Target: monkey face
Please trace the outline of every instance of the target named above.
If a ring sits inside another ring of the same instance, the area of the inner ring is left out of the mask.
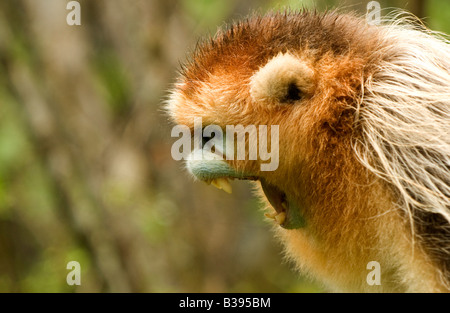
[[[180,91],[189,87],[190,83],[181,83],[178,87],[178,92],[174,93],[170,104],[172,113],[178,123],[186,125],[195,132],[195,120],[201,118],[202,145],[193,151],[187,162],[188,170],[197,178],[227,191],[232,192],[227,179],[236,179],[260,181],[263,190],[276,212],[267,214],[285,228],[298,228],[305,224],[296,200],[295,188],[288,190],[290,176],[294,182],[300,173],[294,169],[301,169],[301,150],[305,150],[301,137],[303,120],[307,115],[308,105],[314,93],[314,71],[300,56],[280,52],[257,69],[246,73],[238,66],[233,72],[222,74],[217,73],[209,75],[206,81],[196,82],[194,89],[187,92]],[[214,152],[220,152],[222,157],[205,160],[206,152],[209,143],[214,143]],[[213,135],[208,130],[213,126],[220,130]],[[292,158],[292,151],[297,151]],[[295,125],[296,131],[290,128]]]
[[[233,156],[211,161],[193,160],[199,153],[193,153],[187,162],[188,170],[197,178],[227,191],[231,190],[227,179],[240,179],[260,181],[263,190],[275,211],[268,214],[286,229],[304,227],[307,202],[308,186],[302,185],[302,177],[311,177],[318,150],[325,150],[334,141],[341,141],[350,132],[351,124],[344,110],[349,109],[346,100],[354,90],[348,83],[359,83],[355,78],[361,71],[362,59],[353,54],[344,54],[339,44],[330,44],[325,33],[311,32],[310,16],[306,15],[292,24],[289,15],[276,19],[266,17],[264,21],[258,19],[232,27],[224,32],[220,32],[212,42],[199,47],[185,67],[166,107],[177,124],[186,125],[194,132],[196,118],[201,118],[201,128],[206,131],[213,125],[222,129],[222,137],[218,141],[224,140],[224,147],[214,147],[221,152],[233,150]],[[235,129],[239,126],[244,133],[242,137],[230,135],[230,126]],[[242,144],[245,149],[244,157],[237,157],[237,146]],[[213,137],[208,133],[202,137],[203,144]],[[264,157],[264,152],[270,152],[271,161]],[[278,22],[278,27],[269,27]],[[256,155],[250,152],[256,150]]]

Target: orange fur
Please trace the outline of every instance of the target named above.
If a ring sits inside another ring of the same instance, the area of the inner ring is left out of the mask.
[[[280,167],[275,172],[259,172],[258,161],[228,161],[238,171],[257,173],[268,182],[293,195],[307,222],[306,228],[290,230],[276,227],[277,235],[286,246],[287,255],[296,262],[301,270],[307,271],[334,290],[353,291],[448,291],[438,278],[436,267],[420,243],[413,243],[408,222],[395,208],[395,194],[386,183],[377,178],[358,162],[352,149],[353,141],[358,139],[358,130],[354,124],[355,104],[359,99],[363,78],[372,75],[378,61],[383,57],[375,48],[383,44],[377,29],[350,15],[303,13],[270,14],[263,17],[254,17],[220,31],[214,39],[200,46],[186,65],[169,104],[169,110],[175,122],[193,127],[193,117],[203,117],[203,124],[230,125],[280,125]],[[296,104],[270,105],[263,101],[256,101],[251,97],[250,84],[253,75],[278,53],[292,53],[312,67],[311,83],[302,101]],[[369,286],[366,282],[366,264],[371,261],[379,261],[382,271],[382,286]]]

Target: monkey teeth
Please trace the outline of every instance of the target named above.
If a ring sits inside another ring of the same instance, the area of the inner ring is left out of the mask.
[[[286,218],[286,213],[284,212],[280,212],[282,213],[277,214],[275,217],[276,222],[280,225],[282,225],[284,222]]]
[[[232,188],[227,178],[218,178],[210,181],[210,184],[219,189],[223,190],[228,193],[231,194],[232,192]]]
[[[278,214],[277,212],[273,212],[271,213],[267,213],[263,214],[268,218],[273,219],[275,219],[275,216],[279,215]]]
[[[275,220],[279,225],[283,224],[286,218],[286,213],[284,212],[279,212],[281,213],[275,212],[271,212],[273,213],[265,213],[265,216],[268,218]]]

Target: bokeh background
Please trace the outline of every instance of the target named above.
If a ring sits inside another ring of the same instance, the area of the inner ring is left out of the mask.
[[[233,182],[234,194],[230,195],[199,182],[194,182],[185,171],[182,163],[171,159],[170,148],[175,139],[170,137],[171,125],[162,110],[162,102],[176,77],[176,72],[188,51],[192,50],[200,37],[215,33],[217,27],[255,11],[263,13],[270,9],[315,7],[321,10],[338,6],[345,11],[353,10],[363,14],[368,1],[178,0],[131,0],[81,0],[81,26],[67,26],[66,0],[1,0],[0,5],[0,292],[322,292],[327,290],[296,273],[293,265],[284,260],[281,246],[273,237],[270,224],[265,220],[248,182]],[[410,0],[406,1],[380,1],[384,14],[394,7],[410,10],[425,21],[430,28],[450,33],[450,2],[436,0]],[[66,263],[75,260],[81,264],[81,286],[68,286]]]

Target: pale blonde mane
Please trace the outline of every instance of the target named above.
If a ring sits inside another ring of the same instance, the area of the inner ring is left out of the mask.
[[[356,122],[362,133],[362,137],[355,142],[354,149],[363,164],[370,170],[393,186],[399,198],[396,204],[404,211],[411,221],[411,230],[415,231],[414,223],[420,223],[414,214],[418,212],[438,214],[445,219],[447,232],[450,227],[450,42],[445,35],[427,29],[411,16],[397,12],[387,17],[380,29],[382,41],[376,52],[382,59],[371,77],[365,77],[362,82],[363,94],[357,109]],[[440,253],[450,258],[450,238],[445,239],[441,237],[434,240],[442,240],[439,244]]]

